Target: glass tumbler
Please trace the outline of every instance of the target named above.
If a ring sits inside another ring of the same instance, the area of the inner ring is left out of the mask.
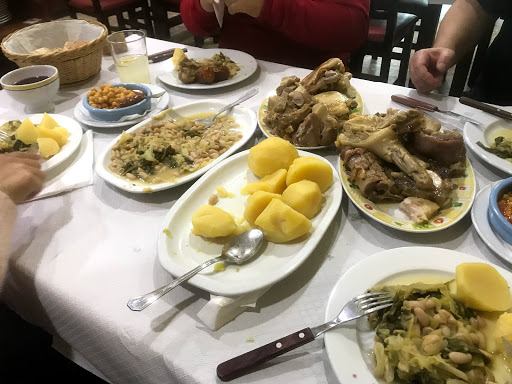
[[[110,34],[107,38],[119,77],[121,82],[134,83],[150,83],[150,78],[148,58],[146,45],[145,32],[140,30],[124,30]]]

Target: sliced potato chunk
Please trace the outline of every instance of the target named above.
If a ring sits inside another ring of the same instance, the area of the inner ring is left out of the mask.
[[[289,168],[287,176],[286,183],[289,187],[292,184],[304,179],[316,182],[319,186],[321,191],[324,192],[329,188],[333,181],[333,174],[331,166],[325,162],[315,157],[302,157],[294,160]]]
[[[44,158],[48,158],[56,154],[60,151],[60,148],[58,144],[54,139],[50,138],[37,138],[37,143],[39,147],[39,152]]]
[[[267,240],[276,243],[282,243],[290,241],[300,237],[308,232],[312,225],[310,220],[284,203],[282,200],[276,198],[271,200],[271,201],[255,221],[255,225],[259,227]]]
[[[59,126],[59,125],[51,116],[46,113],[44,113],[43,117],[39,125],[39,127],[43,127],[45,128],[52,129]]]
[[[286,186],[286,177],[287,173],[286,169],[279,169],[273,173],[264,177],[258,181],[247,184],[242,190],[242,194],[250,194],[254,193],[258,191],[264,191],[273,193],[280,194],[285,190]]]
[[[52,129],[49,129],[45,127],[39,127],[39,137],[53,138],[59,145],[61,147],[67,143],[68,139],[69,133],[66,128],[60,127],[56,127]]]
[[[283,200],[281,195],[264,191],[257,191],[249,197],[247,201],[247,205],[244,211],[243,215],[246,221],[252,226],[254,226],[255,221],[260,214],[265,209],[272,199],[276,198]]]
[[[295,159],[299,157],[297,149],[288,141],[277,137],[269,137],[250,149],[248,159],[248,165],[250,170],[260,178],[273,173],[280,169],[284,169],[287,170]]]
[[[477,310],[488,311],[505,311],[511,307],[511,297],[509,288],[507,282],[493,266],[485,263],[461,263],[456,268],[456,274],[457,298],[469,307]]]
[[[322,193],[317,183],[305,179],[288,186],[282,194],[282,197],[285,203],[309,219],[313,218],[321,209],[322,201]]]
[[[237,230],[237,225],[232,215],[218,207],[207,205],[203,205],[194,213],[192,217],[193,233],[196,235],[212,238],[217,237],[221,237],[230,235]]]
[[[25,119],[16,131],[16,138],[26,144],[31,144],[36,143],[39,136],[39,130],[29,119]]]

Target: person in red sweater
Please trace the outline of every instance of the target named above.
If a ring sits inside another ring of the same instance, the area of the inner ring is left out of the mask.
[[[369,0],[225,0],[225,12],[222,29],[219,26],[213,8],[213,0],[181,0],[181,14],[184,24],[191,33],[197,36],[211,36],[220,31],[219,47],[234,49],[246,52],[259,59],[306,68],[315,68],[328,59],[334,57],[340,57],[347,66],[350,53],[364,44],[367,38],[369,18]]]

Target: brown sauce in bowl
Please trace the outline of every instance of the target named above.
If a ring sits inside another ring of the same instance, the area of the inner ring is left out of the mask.
[[[49,78],[49,76],[43,75],[41,76],[34,76],[22,79],[13,83],[13,85],[25,85],[35,83]]]
[[[510,193],[505,193],[502,197],[498,202],[498,207],[500,211],[507,220],[511,223],[512,223],[512,192],[508,192]]]

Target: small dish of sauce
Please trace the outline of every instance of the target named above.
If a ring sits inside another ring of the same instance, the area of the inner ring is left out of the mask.
[[[49,76],[43,75],[39,76],[34,76],[22,79],[13,83],[13,85],[23,85],[32,84],[49,78]]]
[[[508,192],[507,194],[506,192],[498,202],[498,207],[500,211],[507,220],[511,223],[512,223],[512,192]]]

